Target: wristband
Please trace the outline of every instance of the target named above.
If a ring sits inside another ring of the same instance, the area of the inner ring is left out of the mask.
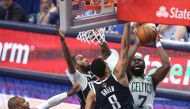
[[[161,42],[160,41],[156,43],[156,46],[157,48],[162,46]]]

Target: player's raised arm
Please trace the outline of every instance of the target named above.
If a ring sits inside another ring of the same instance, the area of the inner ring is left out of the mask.
[[[156,71],[153,75],[153,83],[155,89],[157,85],[165,78],[167,74],[170,69],[170,63],[169,58],[165,50],[164,50],[160,41],[160,38],[158,34],[156,41],[156,46],[158,49],[159,56],[161,60],[162,66],[156,70]]]
[[[111,51],[106,42],[102,42],[104,43],[100,44],[102,56],[105,61],[111,54]]]
[[[67,62],[69,73],[74,74],[76,71],[74,65],[72,61],[71,55],[65,40],[65,36],[63,30],[62,32],[58,26],[56,26],[56,29],[60,36],[61,44],[62,44],[62,48],[66,62]]]
[[[128,81],[130,81],[132,77],[131,71],[130,73],[131,68],[130,64],[131,62],[134,58],[134,56],[138,49],[141,44],[139,39],[138,36],[135,36],[135,42],[133,46],[129,48],[128,59],[129,57],[129,62],[127,63],[129,63],[126,69],[127,77],[128,77]]]
[[[136,36],[135,37],[135,42],[133,46],[131,48],[130,46],[129,52],[129,56],[128,54],[129,59],[132,59],[137,51],[141,43],[140,42],[139,38]]]
[[[95,99],[96,95],[94,93],[92,89],[88,94],[86,101],[86,104],[85,109],[94,109],[95,103]]]
[[[123,35],[121,41],[121,47],[119,59],[114,71],[114,74],[120,83],[121,84],[125,86],[129,85],[128,84],[128,79],[126,79],[127,77],[126,73],[125,73],[129,58],[128,57],[129,45],[130,41],[129,43],[130,37],[130,26],[129,24],[125,24],[124,26],[124,30]]]
[[[67,74],[70,79],[72,83],[78,82],[80,85],[82,90],[85,89],[87,83],[87,79],[77,71],[76,70],[72,60],[70,52],[65,40],[65,37],[64,32],[61,31],[59,27],[56,27],[56,29],[59,33],[61,41],[63,51],[65,59],[67,63],[68,67],[68,72]]]
[[[72,88],[73,89],[71,89],[67,92],[62,93],[54,96],[50,98],[45,102],[42,104],[38,106],[37,105],[37,109],[48,109],[57,105],[63,102],[64,99],[71,96],[76,93],[80,90],[80,85],[78,84],[74,84]]]

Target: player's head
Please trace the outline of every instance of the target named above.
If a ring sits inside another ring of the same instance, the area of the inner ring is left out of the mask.
[[[107,63],[101,58],[97,58],[95,59],[94,59],[91,65],[91,72],[97,76],[97,77],[101,78],[107,76],[109,74],[110,74],[111,71]]]
[[[144,74],[145,64],[144,60],[143,59],[141,54],[140,53],[136,53],[133,59],[132,59],[130,64],[131,68],[129,69],[131,69],[131,73],[136,76],[140,76]]]
[[[16,96],[11,98],[10,98],[8,102],[8,108],[11,109],[31,109],[29,108],[29,104],[26,100],[25,102],[25,99],[21,97]]]
[[[72,58],[72,60],[74,64],[76,69],[85,71],[89,71],[90,69],[90,64],[87,58],[83,57],[82,55],[78,54],[79,55],[74,55]]]
[[[1,2],[4,9],[8,9],[13,3],[13,0],[1,0],[0,2]]]

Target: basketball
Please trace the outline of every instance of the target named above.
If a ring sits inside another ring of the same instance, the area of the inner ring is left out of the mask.
[[[143,24],[143,25],[137,27],[136,35],[139,39],[143,45],[147,44],[151,42],[155,42],[156,40],[156,36],[157,38],[158,33],[155,27],[152,26],[147,24]]]

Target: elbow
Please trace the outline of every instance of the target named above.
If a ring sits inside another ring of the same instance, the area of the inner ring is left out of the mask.
[[[170,62],[168,62],[163,66],[165,71],[168,72],[169,71],[171,67]]]

